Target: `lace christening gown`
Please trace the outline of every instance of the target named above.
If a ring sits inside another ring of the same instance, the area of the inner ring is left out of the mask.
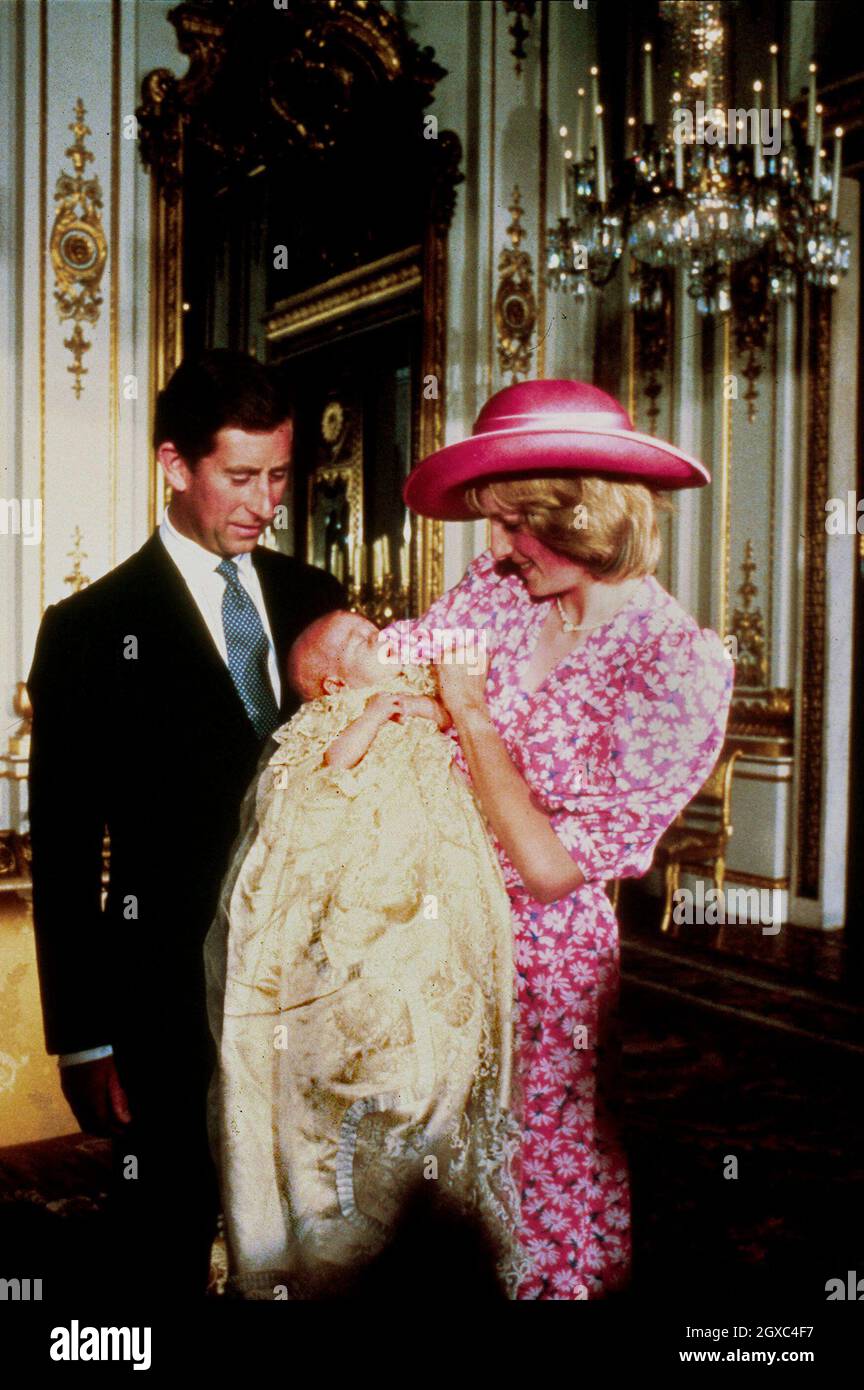
[[[430,720],[414,716],[383,725],[359,764],[346,771],[322,765],[323,750],[359,714],[373,689],[351,689],[307,703],[275,736],[278,746],[246,800],[243,831],[222,894],[222,907],[205,943],[209,1011],[221,1062],[211,1090],[211,1130],[220,1169],[233,1290],[269,1298],[283,1284],[291,1297],[310,1297],[379,1250],[413,1181],[432,1181],[479,1217],[500,1246],[500,1275],[513,1291],[519,1257],[512,1240],[519,1218],[510,1167],[517,1131],[509,1106],[513,964],[510,907],[503,876],[472,790],[453,763],[454,745]],[[434,694],[437,687],[428,670],[395,671],[375,689]]]

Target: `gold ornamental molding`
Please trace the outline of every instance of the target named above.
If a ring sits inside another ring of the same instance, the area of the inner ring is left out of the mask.
[[[631,346],[632,361],[631,370],[630,413],[635,422],[635,377],[637,373],[642,383],[642,393],[647,399],[647,431],[654,434],[660,414],[659,400],[663,390],[663,380],[669,362],[672,337],[672,314],[673,296],[670,272],[665,268],[642,268],[639,273],[641,291],[638,302],[630,315],[632,331]]]
[[[416,245],[367,265],[352,270],[276,304],[266,320],[266,336],[269,341],[280,341],[351,314],[404,296],[421,289],[423,282],[421,260],[422,246]]]
[[[757,586],[753,583],[752,576],[757,567],[753,557],[753,542],[749,539],[745,542],[744,557],[741,567],[744,579],[738,590],[741,600],[741,607],[734,610],[732,621],[732,630],[737,642],[736,672],[735,681],[736,689],[743,687],[765,688],[768,680],[768,663],[764,627],[764,619],[760,608],[752,606],[758,594]]]
[[[792,757],[794,745],[794,691],[785,687],[760,690],[747,690],[742,698],[737,689],[733,695],[727,734],[727,745],[746,755],[778,759]]]
[[[310,474],[308,484],[306,559],[308,563],[315,564],[315,495],[319,487],[335,483],[344,483],[349,516],[349,554],[354,555],[359,552],[364,540],[364,510],[362,421],[350,406],[335,398],[331,398],[325,407],[320,424],[320,436],[329,456],[317,464]]]
[[[735,332],[737,353],[746,359],[741,371],[748,385],[743,397],[747,405],[748,422],[754,423],[756,415],[756,403],[759,397],[757,384],[763,372],[766,349],[770,332],[776,324],[776,305],[769,300],[768,289],[770,274],[767,258],[762,256],[733,268],[732,277]]]
[[[103,201],[98,176],[85,177],[86,165],[94,160],[94,154],[86,147],[85,138],[93,133],[85,121],[86,111],[80,96],[75,104],[75,118],[68,128],[76,138],[64,153],[72,161],[73,173],[61,172],[56,182],[54,197],[57,206],[49,242],[49,249],[56,282],[54,296],[60,322],[72,321],[74,326],[70,337],[63,340],[63,346],[73,354],[73,364],[66,369],[74,376],[73,389],[77,399],[83,390],[82,378],[89,371],[83,364],[84,355],[92,346],[81,325],[98,323],[102,300],[100,285],[107,258],[107,244],[100,217]]]
[[[787,876],[775,877],[738,870],[734,870],[727,867],[725,878],[726,883],[736,883],[746,886],[773,890],[788,891],[791,882]]]
[[[77,593],[88,586],[91,581],[89,576],[84,573],[82,563],[88,559],[87,553],[82,550],[82,543],[83,537],[79,526],[75,526],[72,538],[72,550],[66,554],[72,561],[71,571],[64,579],[64,583],[72,593]]]
[[[803,511],[804,557],[802,632],[801,751],[797,819],[797,895],[803,898],[818,899],[820,885],[826,613],[826,532],[824,522],[824,505],[828,492],[831,348],[831,302],[829,292],[811,287],[809,298],[807,443]]]
[[[534,17],[536,6],[536,0],[503,0],[504,10],[510,17],[509,34],[513,42],[511,54],[514,60],[514,71],[517,76],[522,76],[523,65],[527,57],[526,44],[531,32],[531,22]]]
[[[537,308],[533,287],[533,269],[530,255],[520,247],[526,232],[521,224],[522,213],[520,189],[515,185],[509,209],[512,219],[506,230],[512,244],[501,251],[498,264],[499,282],[494,308],[494,313],[498,342],[498,363],[502,373],[511,372],[511,385],[530,371],[533,337],[537,320]]]
[[[423,333],[421,367],[422,381],[436,387],[428,399],[425,385],[418,423],[418,456],[421,460],[444,446],[445,440],[445,408],[447,313],[447,225],[442,219],[445,208],[430,226],[423,248]],[[444,589],[444,527],[442,522],[417,516],[412,529],[410,612],[422,615]]]

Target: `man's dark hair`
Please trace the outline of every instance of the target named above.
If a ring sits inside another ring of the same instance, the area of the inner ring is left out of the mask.
[[[192,468],[214,448],[216,431],[229,426],[251,432],[271,432],[292,417],[292,411],[274,370],[243,353],[224,349],[212,349],[191,360],[183,361],[157,396],[153,439],[156,450],[164,442],[171,441],[185,463]]]

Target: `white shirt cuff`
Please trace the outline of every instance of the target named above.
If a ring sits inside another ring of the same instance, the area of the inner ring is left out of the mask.
[[[113,1049],[111,1045],[103,1045],[94,1048],[82,1050],[77,1052],[61,1054],[58,1057],[58,1066],[63,1067],[91,1061],[113,1055]]]

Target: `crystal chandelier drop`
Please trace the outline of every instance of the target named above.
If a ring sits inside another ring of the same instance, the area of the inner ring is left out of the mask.
[[[652,44],[645,42],[642,52],[642,135],[638,141],[636,119],[627,120],[629,148],[617,177],[612,182],[607,165],[598,69],[590,69],[591,91],[578,90],[577,122],[573,145],[564,149],[560,217],[547,233],[546,284],[581,299],[609,283],[626,249],[636,265],[631,304],[655,293],[657,271],[681,270],[700,315],[727,314],[732,307],[732,268],[757,256],[766,276],[768,296],[778,300],[794,297],[800,277],[818,287],[833,288],[849,267],[850,244],[837,219],[843,131],[835,128],[832,173],[826,172],[815,64],[811,64],[806,122],[794,131],[791,112],[779,106],[778,45],[770,45],[768,90],[757,80],[747,109],[728,109],[726,86],[726,32],[721,5],[713,0],[661,0],[661,17],[671,22],[674,90],[667,117],[655,118]],[[586,139],[586,106],[591,135]]]

